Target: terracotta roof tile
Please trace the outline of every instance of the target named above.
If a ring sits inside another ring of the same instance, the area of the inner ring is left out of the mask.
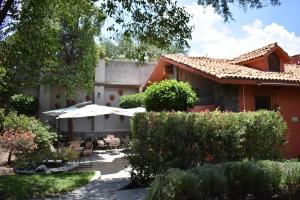
[[[277,46],[277,43],[273,43],[263,47],[250,52],[248,52],[237,57],[231,60],[231,63],[238,64],[244,63],[244,62],[255,59],[261,57],[262,57],[272,50],[274,48]]]
[[[272,72],[262,71],[233,63],[228,60],[223,59],[219,59],[204,57],[190,57],[182,55],[174,54],[170,54],[172,55],[167,55],[163,56],[163,57],[196,69],[208,74],[215,76],[221,79],[230,79],[255,80],[274,81],[293,82],[300,83],[300,67],[295,68],[294,65],[288,65],[286,72]]]

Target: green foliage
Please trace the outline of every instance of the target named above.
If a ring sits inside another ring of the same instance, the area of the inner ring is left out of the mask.
[[[12,108],[20,114],[23,114],[31,116],[36,114],[38,110],[38,99],[35,97],[30,95],[20,94],[16,94],[10,97],[10,104]]]
[[[235,200],[259,200],[263,199],[270,200],[297,199],[300,191],[300,163],[298,162],[289,163],[270,161],[242,161],[238,162],[229,162],[216,165],[205,165],[189,170],[183,171],[176,169],[169,169],[164,176],[158,177],[152,182],[147,199],[150,200],[155,199],[166,200],[195,199],[205,200],[209,199],[228,200],[226,199]]]
[[[0,66],[0,91],[4,90],[5,87],[7,83],[6,83],[5,79],[6,73],[6,69],[5,68]]]
[[[145,97],[144,93],[139,93],[135,94],[125,95],[120,98],[120,107],[123,108],[130,108],[143,107],[144,105],[144,101]]]
[[[48,166],[49,164],[48,160],[57,161],[61,161],[61,163],[56,163],[60,165],[60,166],[67,162],[74,161],[78,158],[79,154],[77,151],[71,148],[64,148],[66,147],[58,149],[56,150],[58,151],[52,152],[48,150],[42,150],[36,151],[26,155],[20,156],[16,157],[18,158],[14,161],[14,167],[18,168],[19,169],[35,169],[40,165],[44,165]]]
[[[53,143],[57,139],[57,135],[56,133],[51,131],[49,127],[41,123],[40,121],[33,117],[29,117],[24,115],[18,115],[14,112],[10,112],[5,118],[4,123],[4,129],[10,131],[22,130],[25,131],[31,131],[35,136],[34,140],[36,145],[37,145],[38,150],[41,149],[45,150],[50,148]]]
[[[235,113],[214,111],[216,112],[187,113],[181,112],[162,112],[158,113],[152,112],[136,114],[131,120],[132,142],[132,154],[129,154],[128,158],[132,166],[132,173],[135,178],[142,182],[147,182],[157,175],[164,173],[167,169],[172,168],[188,169],[197,166],[202,163],[208,162],[215,163],[241,160],[246,158],[255,160],[268,159],[278,159],[282,158],[282,152],[285,142],[286,123],[279,113],[271,111],[264,111]]]
[[[191,173],[179,170],[180,169],[170,169],[163,178],[157,178],[151,185],[151,187],[148,194],[147,200],[156,199],[174,199],[178,200],[185,199],[200,199],[200,196],[198,190],[198,179],[196,175],[196,174]]]
[[[193,90],[189,83],[181,82],[174,80],[164,80],[153,84],[146,89],[145,94],[145,106],[148,111],[173,111],[171,110],[180,111],[184,111],[188,108],[194,106],[198,101],[197,94]]]
[[[0,180],[0,191],[1,199],[14,199],[18,200],[31,199],[33,198],[38,199],[43,199],[47,197],[56,197],[80,187],[86,185],[94,175],[94,172],[82,172],[80,173],[67,173],[45,174],[28,175],[8,176],[2,176]]]
[[[54,1],[48,0],[35,1],[31,0],[25,0],[21,2],[22,10],[13,34],[0,43],[0,53],[3,60],[3,65],[8,71],[12,72],[12,80],[15,84],[14,85],[31,87],[41,84],[58,86],[65,88],[68,98],[71,98],[77,88],[88,90],[93,88],[95,68],[98,57],[94,39],[99,33],[104,16],[100,9],[87,1],[75,0],[58,0]]]
[[[115,41],[114,40],[102,39],[100,42],[100,46],[104,49],[105,53],[104,52],[106,58],[107,57],[113,59],[137,60],[141,63],[145,62],[146,61],[157,61],[160,57],[160,56],[165,54],[182,53],[186,53],[186,49],[182,47],[177,47],[173,45],[169,47],[159,48],[153,45],[149,44],[139,43],[135,41],[130,37],[127,37],[123,35]]]
[[[53,159],[56,160],[62,160],[62,162],[68,162],[73,161],[77,159],[79,155],[79,152],[71,148],[62,148],[58,149],[56,153],[53,154]]]

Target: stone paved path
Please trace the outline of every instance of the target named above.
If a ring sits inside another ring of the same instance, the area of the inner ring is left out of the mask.
[[[104,175],[99,179],[95,180],[84,186],[72,192],[66,194],[60,197],[49,199],[47,200],[77,200],[81,199],[94,200],[140,200],[144,199],[146,194],[147,190],[146,188],[133,189],[129,190],[118,190],[127,185],[130,181],[129,175],[127,171],[124,170],[120,172],[115,174],[110,174]]]

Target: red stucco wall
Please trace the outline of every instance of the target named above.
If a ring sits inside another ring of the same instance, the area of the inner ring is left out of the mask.
[[[288,143],[285,154],[287,158],[296,157],[300,154],[300,87],[282,87],[260,86],[244,86],[244,98],[243,95],[243,86],[240,86],[239,93],[239,105],[240,111],[243,111],[245,106],[246,111],[255,111],[255,95],[267,94],[271,95],[271,101],[272,106],[278,105],[280,108],[280,112],[285,120],[288,126],[287,135]],[[292,122],[292,117],[298,117],[299,122]]]

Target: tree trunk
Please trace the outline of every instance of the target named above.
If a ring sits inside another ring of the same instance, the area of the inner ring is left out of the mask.
[[[9,150],[8,161],[7,159],[7,164],[11,164],[12,154],[13,154],[13,150]]]
[[[69,141],[72,141],[74,139],[73,126],[73,122],[71,118],[68,118],[67,121],[68,133],[68,137]],[[67,101],[67,105],[68,107],[71,106],[71,101],[69,98]]]

